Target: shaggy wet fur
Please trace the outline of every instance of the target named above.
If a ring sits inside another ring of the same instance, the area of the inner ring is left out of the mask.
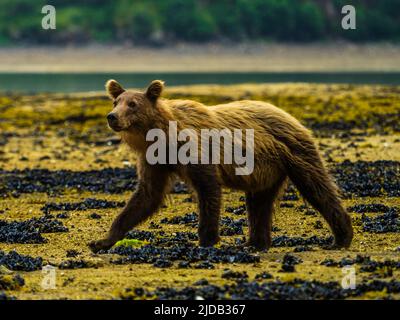
[[[243,190],[246,194],[246,203],[249,221],[249,237],[248,244],[262,250],[270,247],[273,210],[279,195],[288,178],[294,183],[304,198],[323,215],[335,236],[336,247],[347,247],[351,244],[353,233],[350,218],[341,203],[337,188],[324,166],[310,132],[294,118],[282,110],[265,102],[253,101],[239,101],[221,105],[207,106],[194,101],[184,100],[169,100],[160,98],[163,88],[163,82],[154,80],[145,92],[126,91],[114,79],[106,83],[107,92],[114,101],[114,110],[108,115],[110,127],[121,134],[122,139],[138,154],[139,180],[138,187],[126,206],[114,222],[107,238],[89,244],[93,251],[109,248],[124,237],[125,233],[149,217],[157,211],[167,191],[171,177],[177,175],[192,186],[197,194],[200,215],[199,228],[200,246],[211,246],[217,243],[219,239],[218,225],[221,202],[221,187]],[[146,135],[149,129],[158,128],[168,132],[169,121],[177,121],[178,131],[187,128],[194,129],[199,135],[201,129],[254,129],[254,171],[249,175],[235,175],[236,164],[223,164],[223,153],[221,164],[151,165],[147,162],[145,156],[147,147],[154,142],[146,142]]]

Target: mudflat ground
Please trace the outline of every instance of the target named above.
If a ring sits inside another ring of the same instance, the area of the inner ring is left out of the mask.
[[[52,47],[13,47],[0,49],[0,72],[26,72],[30,73],[39,72],[43,73],[56,72],[68,73],[75,72],[192,72],[345,72],[350,71],[362,72],[366,71],[391,72],[400,71],[400,46],[393,44],[353,44],[341,42],[335,43],[319,43],[306,45],[270,43],[250,43],[235,44],[203,44],[197,45],[179,44],[158,48],[153,48],[130,46],[92,46],[78,47],[74,46]]]
[[[274,219],[273,246],[267,253],[240,248],[247,233],[246,210],[241,193],[225,189],[221,223],[222,242],[214,249],[197,248],[197,220],[196,205],[184,185],[178,183],[158,214],[128,235],[126,239],[108,252],[92,254],[86,243],[104,236],[114,218],[135,187],[135,158],[107,127],[104,117],[112,106],[104,94],[54,95],[23,96],[10,94],[0,96],[0,299],[186,299],[195,297],[229,299],[399,299],[400,293],[400,87],[296,84],[264,85],[243,84],[235,86],[201,86],[168,88],[167,97],[196,99],[209,105],[240,99],[252,99],[268,101],[288,111],[313,130],[326,163],[343,192],[344,203],[351,215],[355,230],[354,242],[349,250],[330,250],[331,235],[322,217],[303,201],[296,189],[289,185],[276,211]],[[341,287],[345,266],[355,267],[356,288],[346,290]],[[56,267],[55,289],[50,289],[42,286],[45,275],[41,271],[46,264]]]

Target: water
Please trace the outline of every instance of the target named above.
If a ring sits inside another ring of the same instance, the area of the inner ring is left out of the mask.
[[[212,84],[264,83],[302,82],[307,83],[337,83],[360,84],[375,84],[400,85],[400,72],[389,73],[373,72],[366,72],[350,73],[346,72],[338,73],[256,73],[251,73],[91,73],[75,74],[61,73],[44,74],[36,73],[25,74],[19,73],[14,73],[0,74],[0,92],[17,92],[29,94],[41,92],[63,92],[61,93],[92,91],[100,91],[104,90],[104,85],[107,80],[111,78],[115,79],[122,83],[125,87],[136,88],[144,88],[151,80],[158,79],[166,80],[167,85]]]

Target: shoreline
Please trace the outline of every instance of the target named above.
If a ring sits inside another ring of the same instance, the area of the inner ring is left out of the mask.
[[[113,72],[124,73],[151,73],[155,72],[174,73],[213,73],[280,72],[284,73],[297,72],[382,72],[391,73],[400,71],[400,45],[394,44],[373,44],[323,43],[302,45],[292,44],[283,44],[245,43],[236,45],[208,44],[204,45],[192,44],[181,44],[169,47],[153,48],[146,47],[91,45],[83,47],[74,47],[70,46],[62,47],[47,46],[39,47],[0,47],[0,73],[109,73]]]

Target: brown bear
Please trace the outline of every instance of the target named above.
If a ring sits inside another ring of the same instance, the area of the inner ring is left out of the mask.
[[[353,237],[351,219],[342,205],[337,188],[324,166],[311,134],[298,120],[282,110],[268,103],[257,101],[240,101],[212,106],[207,106],[197,102],[188,100],[169,100],[160,97],[165,84],[158,80],[152,82],[145,92],[127,91],[116,80],[109,80],[106,84],[106,89],[113,102],[114,107],[107,117],[109,125],[137,154],[138,186],[132,197],[113,223],[106,239],[91,242],[89,246],[94,252],[111,248],[118,241],[124,237],[127,232],[148,218],[157,211],[165,195],[169,189],[171,177],[178,176],[192,187],[196,193],[199,206],[199,220],[198,233],[201,246],[212,246],[219,241],[219,221],[221,201],[221,187],[245,191],[249,225],[249,238],[247,244],[263,251],[271,246],[271,228],[274,205],[289,178],[308,202],[321,213],[329,225],[335,237],[335,247],[349,247]],[[153,142],[146,140],[147,131],[156,128],[167,132],[170,121],[175,121],[179,130],[190,128],[198,130],[205,128],[212,129],[237,129],[250,128],[254,130],[254,167],[250,175],[236,175],[234,164],[224,164],[182,163],[150,164],[146,158],[146,151]]]

